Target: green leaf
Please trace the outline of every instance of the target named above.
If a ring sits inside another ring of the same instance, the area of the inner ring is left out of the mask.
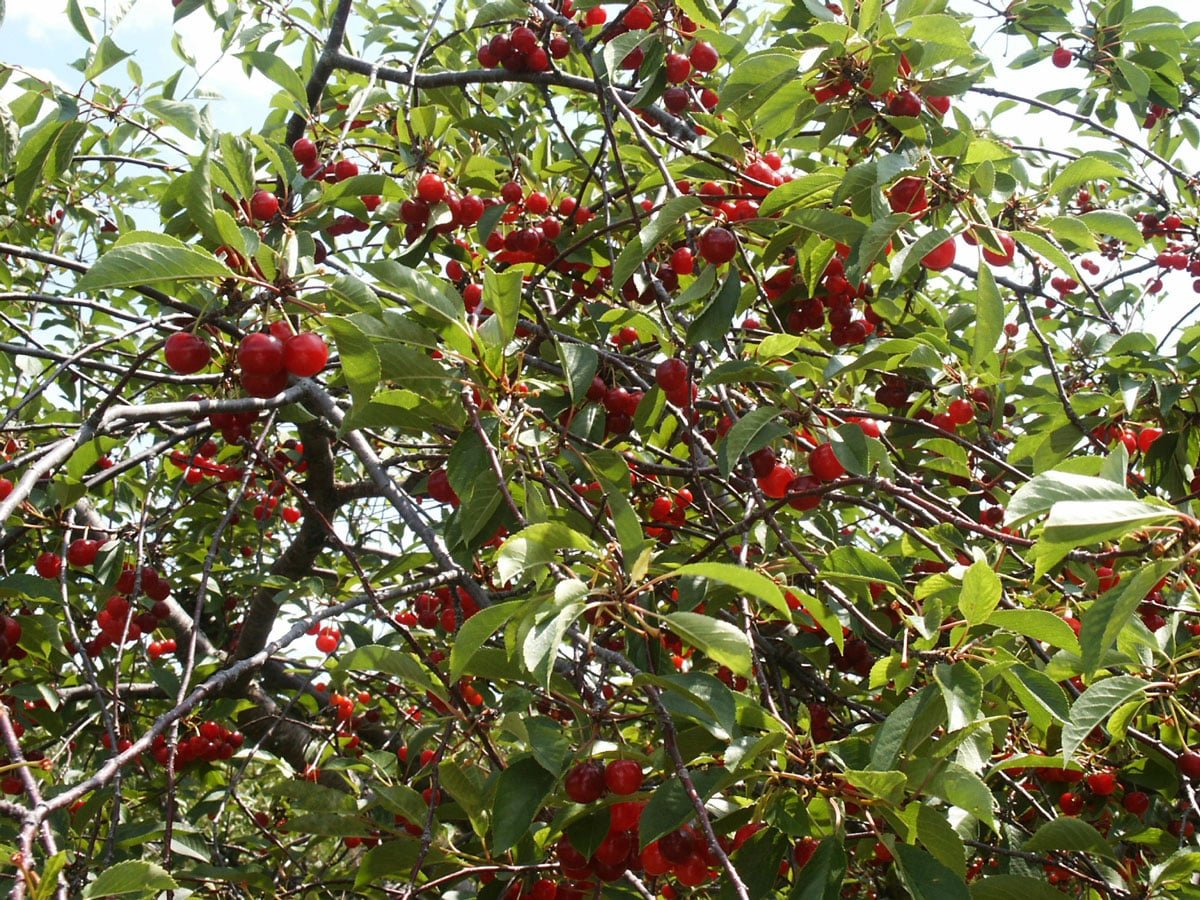
[[[780,866],[791,849],[791,843],[785,835],[773,828],[764,828],[756,833],[732,855],[732,860],[750,897],[766,897],[771,895],[773,886],[777,879]]]
[[[1131,578],[1115,586],[1098,597],[1083,614],[1080,628],[1081,659],[1083,672],[1087,677],[1094,673],[1104,655],[1116,642],[1117,637],[1129,622],[1140,604],[1157,583],[1174,569],[1178,560],[1160,560],[1143,568]]]
[[[567,378],[567,383],[573,405],[579,406],[586,402],[586,393],[591,386],[598,367],[599,357],[595,350],[587,345],[563,342],[558,342],[559,357]]]
[[[67,5],[67,13],[68,19],[78,35],[89,45],[93,44],[95,40],[78,0],[68,0]]]
[[[146,232],[133,232],[123,236],[112,248],[102,255],[86,274],[79,279],[76,288],[82,292],[147,285],[165,282],[229,277],[233,274],[228,267],[206,250],[185,244],[170,236]]]
[[[1067,274],[1078,281],[1080,276],[1069,256],[1058,246],[1043,235],[1025,231],[1015,231],[1011,236],[1016,239],[1029,250],[1040,255]]]
[[[642,848],[683,824],[695,816],[696,810],[678,778],[673,776],[664,781],[654,792],[645,806],[639,824],[638,834]],[[715,794],[722,782],[730,774],[721,768],[689,771],[692,782],[702,800],[707,800]]]
[[[305,86],[294,65],[290,64],[280,54],[262,51],[247,51],[236,55],[238,58],[252,66],[285,91],[295,102],[294,111],[303,113],[308,110],[308,101]]]
[[[1110,858],[1113,858],[1113,850],[1101,834],[1091,825],[1075,817],[1063,816],[1042,825],[1035,834],[1024,843],[1023,850],[1041,852],[1055,850],[1075,851],[1095,854]]]
[[[716,562],[686,564],[672,572],[676,576],[697,576],[727,584],[746,594],[759,598],[785,615],[789,614],[787,603],[778,585],[771,579],[751,569],[732,564]]]
[[[1065,691],[1055,682],[1042,672],[1024,665],[1017,665],[1002,672],[1002,678],[1011,688],[1035,725],[1042,731],[1048,730],[1051,724],[1065,722],[1069,714],[1069,703]]]
[[[959,600],[959,607],[967,621],[973,625],[986,621],[999,604],[1002,594],[1002,587],[999,577],[985,561],[980,560],[973,563],[964,574],[962,589]]]
[[[522,576],[531,569],[544,569],[551,563],[559,561],[559,551],[570,549],[593,552],[596,546],[588,538],[566,525],[546,522],[529,526],[507,539],[501,547],[497,556],[497,573],[504,582]]]
[[[492,811],[493,853],[502,853],[513,847],[527,832],[542,804],[553,788],[556,779],[530,755],[511,763],[497,778],[491,807]]]
[[[1063,501],[1121,501],[1135,499],[1135,495],[1123,485],[1101,478],[1062,471],[1051,470],[1037,475],[1016,490],[1006,508],[1004,522],[1008,527],[1017,527],[1049,510],[1057,503]]]
[[[557,776],[561,771],[573,752],[570,741],[561,724],[545,716],[534,716],[522,722],[529,739],[529,747],[538,763],[549,772]]]
[[[843,774],[850,785],[871,796],[882,800],[889,804],[896,805],[902,801],[908,781],[907,775],[900,771],[846,770]]]
[[[1016,875],[997,875],[984,878],[971,884],[970,889],[971,900],[1012,900],[1019,897],[1023,900],[1062,900],[1064,894],[1050,885],[1043,878],[1033,878]]]
[[[1082,184],[1103,179],[1113,179],[1127,176],[1128,173],[1110,162],[1093,154],[1086,154],[1064,167],[1049,187],[1049,194],[1055,194],[1072,189]]]
[[[93,79],[128,57],[130,53],[117,46],[106,33],[95,47],[85,72],[85,78]]]
[[[741,291],[741,284],[739,270],[732,266],[730,272],[716,294],[696,317],[687,333],[687,344],[692,345],[702,342],[716,342],[729,331]]]
[[[170,875],[158,865],[140,860],[128,860],[114,865],[101,872],[94,881],[90,882],[83,891],[84,900],[113,896],[152,896],[161,891],[174,890],[179,886]]]
[[[970,895],[964,880],[924,850],[909,845],[896,843],[893,851],[900,879],[914,900],[970,900]]]
[[[1062,730],[1062,751],[1064,759],[1069,761],[1077,749],[1093,730],[1104,722],[1115,709],[1146,690],[1150,686],[1145,680],[1130,676],[1117,676],[1099,681],[1091,685],[1076,699],[1071,708],[1069,720]]]
[[[612,284],[619,288],[623,286],[664,237],[671,232],[688,213],[700,207],[702,203],[698,196],[687,195],[668,199],[650,218],[635,237],[623,248],[613,265]]]
[[[911,805],[917,806],[917,839],[939,861],[960,877],[965,877],[966,865],[966,850],[962,839],[947,820],[944,810],[936,808],[926,803],[918,802]]]
[[[859,241],[855,243],[846,264],[846,277],[852,284],[862,280],[888,245],[891,244],[897,231],[913,219],[908,213],[892,213],[871,223]]]
[[[931,789],[936,794],[955,806],[966,811],[996,831],[995,806],[995,798],[984,782],[972,771],[957,763],[949,763],[936,779]]]
[[[975,297],[975,326],[971,356],[972,365],[996,368],[995,348],[1003,330],[1005,313],[1004,304],[989,266],[981,265],[978,270]]]
[[[365,405],[377,389],[382,379],[381,361],[373,343],[353,320],[339,316],[327,316],[324,321],[333,334],[338,351],[341,368],[356,407]]]
[[[816,851],[802,870],[802,877],[796,877],[788,900],[839,900],[847,868],[847,859],[840,838],[830,837],[822,840]]]
[[[700,650],[716,663],[728,667],[732,672],[748,677],[752,674],[751,649],[747,637],[734,624],[691,612],[673,612],[664,617],[669,628],[683,641]]]
[[[68,859],[66,851],[62,851],[47,859],[38,880],[36,888],[32,896],[34,900],[50,900],[58,893],[58,879]],[[3,15],[3,0],[0,0],[0,23],[2,23]]]
[[[1117,238],[1135,248],[1143,246],[1145,242],[1139,227],[1132,218],[1121,212],[1110,210],[1095,210],[1079,216],[1079,220],[1094,234],[1111,236]]]
[[[815,206],[830,200],[841,182],[841,175],[825,172],[798,176],[792,180],[776,187],[763,199],[759,209],[759,216],[765,218],[793,206]]]
[[[553,672],[553,665],[558,656],[565,634],[583,612],[585,604],[577,602],[569,604],[558,612],[535,623],[529,630],[522,648],[522,658],[526,668],[534,678],[544,689],[548,688]]]
[[[908,245],[893,255],[890,265],[890,275],[895,280],[899,280],[907,272],[919,263],[925,256],[951,238],[950,234],[945,229],[937,228],[920,236],[917,240]]]
[[[1051,510],[1043,529],[1042,540],[1049,543],[1075,547],[1118,538],[1141,525],[1177,518],[1181,514],[1173,508],[1139,500],[1076,501],[1070,500],[1057,502]]]
[[[502,344],[506,345],[513,339],[518,321],[522,298],[523,275],[519,269],[510,269],[499,273],[489,268],[484,272],[482,300],[482,304],[493,311],[500,325]]]
[[[958,662],[952,665],[939,664],[935,667],[934,677],[942,691],[948,718],[947,730],[951,732],[967,727],[979,718],[982,703],[983,685],[981,677],[968,663]]]
[[[1073,630],[1061,617],[1045,610],[1033,609],[996,610],[986,620],[987,625],[1020,634],[1076,654],[1080,654],[1080,643]]]
[[[482,609],[464,622],[455,635],[450,655],[449,678],[456,681],[466,670],[473,656],[492,635],[509,621],[521,608],[526,602],[521,600],[514,600],[501,603]]]
[[[743,456],[764,446],[772,439],[788,431],[783,426],[775,425],[775,420],[783,414],[781,409],[768,405],[759,407],[747,413],[735,422],[727,434],[721,448],[718,461],[722,475],[727,477]]]
[[[925,687],[908,698],[889,714],[887,718],[878,728],[871,748],[870,767],[876,770],[885,771],[894,769],[901,753],[917,723],[933,713],[940,713],[939,722],[944,718],[944,707],[939,693],[931,687]]]
[[[29,207],[36,193],[66,171],[73,157],[76,146],[85,133],[86,127],[82,122],[54,117],[47,120],[36,128],[26,134],[16,152],[12,174],[12,202],[19,210]],[[63,108],[58,115],[64,115],[69,111]]]
[[[843,546],[832,550],[822,562],[821,569],[823,574],[833,580],[864,584],[879,582],[901,587],[902,582],[898,574],[883,557],[855,547]]]
[[[420,852],[420,840],[413,838],[386,842],[369,850],[358,860],[354,871],[356,888],[363,888],[380,882],[390,877],[408,877]]]

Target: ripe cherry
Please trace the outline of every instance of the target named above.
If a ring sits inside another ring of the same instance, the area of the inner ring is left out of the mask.
[[[283,365],[289,373],[298,377],[310,377],[320,372],[325,366],[328,359],[328,348],[325,341],[320,335],[310,332],[305,332],[289,338],[283,347]]]
[[[697,842],[691,830],[685,826],[663,835],[659,840],[659,847],[664,858],[678,865],[687,862],[692,856],[697,847]]]
[[[918,215],[928,209],[928,201],[925,190],[924,180],[915,176],[909,176],[899,180],[888,192],[889,205],[894,212],[906,212],[914,215]]]
[[[686,82],[691,73],[692,65],[688,57],[678,53],[668,53],[665,59],[665,71],[668,82],[675,84],[681,84]]]
[[[655,372],[655,379],[660,388],[667,393],[678,391],[686,386],[688,374],[687,365],[681,358],[670,358],[658,363]]]
[[[1111,772],[1104,771],[1091,774],[1086,779],[1088,786],[1092,793],[1098,796],[1107,796],[1113,793],[1116,787],[1116,776]]]
[[[976,412],[974,404],[970,401],[963,398],[958,398],[950,402],[947,412],[950,418],[955,425],[964,425],[975,420]]]
[[[35,569],[39,575],[46,579],[53,580],[57,579],[61,575],[62,569],[62,559],[57,554],[47,551],[40,554],[35,561]]]
[[[253,218],[260,221],[269,221],[277,215],[280,207],[278,199],[274,193],[264,190],[257,190],[252,196],[250,203],[250,210]]]
[[[1052,63],[1055,67],[1062,68],[1068,68],[1072,63],[1074,58],[1072,52],[1068,49],[1062,46],[1058,46],[1053,52],[1051,58]]]
[[[284,345],[279,339],[267,333],[257,332],[245,336],[240,343],[237,354],[239,364],[244,374],[262,376],[273,376],[282,371],[284,366]]]
[[[523,190],[518,182],[510,181],[502,186],[500,193],[501,199],[510,204],[522,202],[523,194]]]
[[[711,226],[701,233],[698,240],[698,247],[700,254],[705,260],[714,265],[720,265],[728,262],[736,255],[737,241],[732,231],[721,226]]]
[[[788,466],[777,463],[770,473],[757,481],[760,488],[767,497],[774,499],[779,499],[785,497],[795,477],[795,472]]]
[[[164,346],[164,357],[168,367],[177,374],[184,375],[196,373],[207,366],[211,358],[211,353],[207,344],[197,336],[189,332],[176,332],[168,337]]]
[[[1200,753],[1188,749],[1179,755],[1177,762],[1180,773],[1190,780],[1200,780]]]
[[[894,116],[909,117],[920,116],[921,106],[920,98],[910,90],[905,90],[895,95],[888,105],[888,113]]]
[[[845,474],[845,469],[838,458],[831,443],[824,443],[817,446],[809,455],[808,461],[810,470],[814,476],[823,481],[833,481]]]
[[[793,848],[793,860],[798,868],[804,867],[810,860],[815,853],[820,843],[811,836],[806,836],[797,841]]]
[[[1006,234],[999,234],[999,243],[1003,249],[1003,253],[999,253],[986,247],[982,250],[984,259],[993,265],[1000,266],[1006,266],[1012,263],[1015,257],[1016,247],[1014,239]]]
[[[438,173],[426,172],[420,176],[417,182],[416,189],[418,197],[423,201],[429,204],[434,204],[440,202],[446,197],[447,189],[444,181]]]
[[[1068,791],[1061,794],[1058,800],[1058,804],[1063,813],[1068,816],[1077,816],[1083,809],[1085,804],[1082,797],[1072,792]]]
[[[67,558],[69,564],[75,567],[85,567],[93,564],[102,545],[100,541],[81,538],[73,541],[68,547]]]
[[[693,46],[689,54],[689,60],[691,64],[697,71],[708,73],[715,69],[719,61],[719,55],[716,49],[709,43],[700,41]]]
[[[318,152],[316,144],[310,139],[306,138],[299,138],[292,146],[292,152],[294,160],[303,166],[307,166],[316,164],[318,157]]]
[[[565,780],[565,789],[568,796],[574,802],[584,804],[593,802],[603,795],[605,788],[605,772],[604,767],[599,761],[586,761],[573,767],[568,773]]]
[[[956,252],[956,246],[953,238],[949,238],[924,256],[921,260],[921,265],[933,271],[943,271],[953,264]]]
[[[626,796],[634,793],[640,789],[643,781],[643,776],[640,764],[634,760],[625,759],[610,761],[605,770],[605,782],[609,790],[614,794]]]
[[[1151,802],[1149,797],[1146,793],[1139,791],[1134,791],[1125,794],[1122,800],[1122,805],[1125,810],[1135,816],[1142,816],[1148,811]]]

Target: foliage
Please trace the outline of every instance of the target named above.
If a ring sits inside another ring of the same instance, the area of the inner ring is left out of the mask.
[[[279,88],[255,133],[226,132],[180,73],[149,84],[103,18],[71,0],[68,21],[89,43],[79,92],[0,66],[1,381],[8,396],[0,486],[4,773],[0,831],[13,896],[897,897],[1199,897],[1200,606],[1197,592],[1200,327],[1182,294],[1200,271],[1195,177],[1198,23],[1132,0],[1041,0],[990,13],[948,0],[738,3],[483,3],[178,3],[175,18],[210,17],[230,53]],[[1033,67],[1079,80],[1034,97],[1010,91],[1004,73]],[[1023,53],[990,59],[979,41],[997,28]]]

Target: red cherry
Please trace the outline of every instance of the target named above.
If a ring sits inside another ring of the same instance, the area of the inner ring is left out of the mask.
[[[921,259],[921,265],[928,269],[935,271],[943,271],[953,264],[956,253],[956,246],[954,238],[950,238],[932,250]]]
[[[920,116],[921,106],[920,98],[910,90],[904,90],[894,96],[888,105],[888,113],[894,116],[915,117]]]
[[[925,184],[923,179],[915,176],[909,176],[899,180],[888,192],[889,205],[894,212],[906,212],[916,215],[921,213],[928,209],[928,201],[925,190]]]
[[[189,332],[176,332],[168,337],[164,346],[164,357],[168,367],[177,374],[186,375],[195,373],[206,367],[211,359],[211,353],[207,344],[197,336]]]
[[[250,202],[251,215],[255,220],[266,221],[273,219],[279,211],[279,201],[274,193],[264,190],[257,190],[253,195]]]
[[[342,159],[337,162],[334,166],[333,173],[337,181],[344,181],[359,174],[358,166],[350,160]]]
[[[715,69],[719,61],[719,55],[716,49],[709,43],[700,41],[693,46],[689,54],[689,60],[692,66],[698,71],[707,73]]]
[[[69,564],[75,567],[85,567],[93,564],[102,545],[100,541],[80,538],[73,541],[68,547],[67,558]]]
[[[522,25],[515,28],[509,33],[509,43],[512,49],[522,55],[527,56],[537,48],[538,43],[537,34],[530,27]]]
[[[813,475],[801,475],[794,479],[788,488],[788,494],[792,495],[788,501],[790,507],[799,511],[809,510],[817,507],[821,501],[820,495],[815,493],[808,493],[821,487],[821,480]]]
[[[284,364],[284,345],[279,339],[268,333],[258,332],[247,335],[240,343],[237,354],[238,362],[244,374],[263,376],[272,376],[282,371]]]
[[[416,187],[418,197],[427,204],[434,204],[440,202],[446,197],[447,189],[444,181],[438,173],[426,172],[418,179]]]
[[[682,247],[675,250],[670,257],[670,264],[672,269],[679,275],[690,275],[694,270],[694,258],[690,249],[686,247]]]
[[[698,240],[698,247],[700,254],[705,260],[714,265],[720,265],[728,262],[736,255],[737,241],[732,231],[721,226],[711,226],[701,233]]]
[[[608,788],[612,793],[625,796],[635,793],[642,786],[643,778],[640,764],[633,760],[625,759],[610,762],[605,769],[605,782]]]
[[[1188,750],[1180,754],[1177,761],[1179,771],[1187,778],[1193,780],[1200,780],[1200,753]]]
[[[696,849],[697,842],[690,828],[683,827],[667,833],[659,839],[659,848],[664,858],[678,865],[685,863],[690,859]]]
[[[57,579],[61,575],[62,569],[62,559],[57,554],[47,551],[40,554],[35,561],[35,569],[39,575],[46,579],[53,580]]]
[[[1072,63],[1074,58],[1072,52],[1068,49],[1062,46],[1058,46],[1053,52],[1051,58],[1052,63],[1055,67],[1062,68],[1068,68]]]
[[[501,199],[510,204],[522,202],[523,197],[523,190],[519,184],[513,181],[510,181],[503,185],[500,192]]]
[[[5,477],[0,477],[0,501],[2,501],[10,495],[14,486],[11,480]]]
[[[1085,805],[1082,797],[1070,791],[1062,793],[1058,799],[1058,804],[1063,813],[1068,816],[1077,816],[1083,809]]]
[[[682,359],[676,358],[670,358],[658,363],[655,372],[655,380],[662,390],[668,393],[680,390],[686,387],[688,372],[686,363]]]
[[[306,138],[299,138],[292,146],[292,152],[294,160],[303,166],[314,165],[318,159],[318,152],[316,144],[310,139]]]
[[[568,773],[565,780],[565,789],[568,796],[574,802],[584,804],[593,802],[603,795],[605,788],[604,766],[599,761],[587,761],[574,766]]]
[[[320,372],[325,366],[328,359],[328,348],[324,339],[316,333],[306,332],[289,338],[283,348],[283,362],[285,370],[298,377],[310,377]]]
[[[820,843],[814,838],[810,836],[806,836],[798,841],[794,846],[793,851],[793,860],[798,868],[804,867],[809,861],[815,853]]]
[[[640,3],[634,7],[623,17],[622,22],[629,30],[644,30],[650,28],[654,22],[654,12],[646,3]]]
[[[1122,806],[1128,812],[1136,816],[1142,816],[1149,808],[1151,803],[1150,798],[1146,793],[1139,791],[1134,791],[1126,794],[1122,800]]]
[[[1139,434],[1137,441],[1138,449],[1143,453],[1147,453],[1155,441],[1163,435],[1162,429],[1148,427],[1142,429]]]
[[[1107,796],[1113,793],[1116,787],[1116,779],[1113,773],[1105,771],[1091,774],[1086,779],[1088,786],[1092,793],[1098,796]]]
[[[785,497],[793,480],[796,476],[793,470],[788,466],[777,463],[770,473],[757,481],[760,488],[767,497],[774,499],[779,499]]]
[[[607,19],[607,14],[603,7],[598,6],[587,10],[584,14],[585,24],[588,26],[598,26],[604,24]]]
[[[692,65],[688,57],[678,53],[668,53],[665,59],[665,71],[668,82],[675,84],[681,84],[686,82],[691,73]]]
[[[949,97],[937,96],[926,97],[926,104],[940,117],[946,116],[951,106],[951,101]]]
[[[845,474],[845,470],[837,456],[832,445],[828,443],[819,444],[809,455],[808,462],[811,473],[822,481],[833,481]]]
[[[278,372],[267,374],[262,374],[247,372],[243,372],[240,377],[241,386],[249,396],[261,398],[271,398],[282,392],[287,386],[287,372],[281,368]]]
[[[998,253],[986,247],[982,251],[984,259],[993,265],[1000,266],[1005,266],[1011,264],[1015,258],[1016,246],[1014,239],[1006,234],[999,234],[999,241],[1004,252]]]
[[[976,413],[975,406],[971,401],[961,398],[957,398],[950,403],[947,411],[951,419],[955,425],[964,425],[974,421]]]

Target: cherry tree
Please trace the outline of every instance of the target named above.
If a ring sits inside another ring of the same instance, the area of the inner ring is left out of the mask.
[[[1195,585],[1200,544],[1200,331],[1196,97],[1199,23],[1133,0],[775,2],[528,0],[464,3],[176,2],[175,21],[210,21],[226,51],[275,92],[253,132],[227,131],[190,60],[165,80],[146,80],[110,15],[69,1],[66,19],[88,46],[79,90],[0,63],[0,380],[6,393],[0,468],[0,832],[11,896],[839,898],[1200,897],[1200,596]]]

